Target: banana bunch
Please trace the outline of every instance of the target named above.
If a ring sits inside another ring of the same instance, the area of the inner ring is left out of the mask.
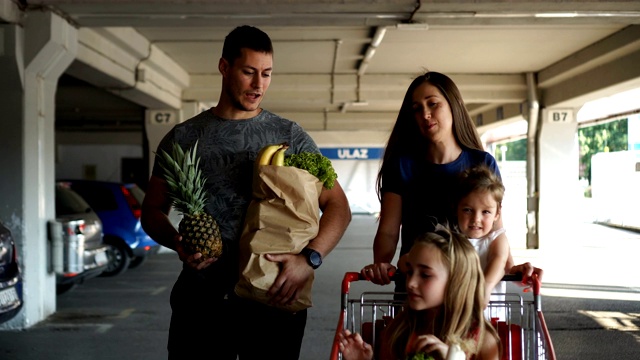
[[[283,143],[279,144],[273,144],[264,146],[259,152],[256,161],[256,165],[269,165],[284,166],[285,154],[286,150],[290,147],[287,143]]]

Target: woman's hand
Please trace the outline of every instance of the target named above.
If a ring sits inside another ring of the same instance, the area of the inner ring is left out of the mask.
[[[359,333],[352,334],[349,330],[345,329],[340,333],[338,334],[339,348],[343,356],[343,360],[369,360],[373,359],[373,348],[363,340]]]
[[[531,277],[535,274],[541,282],[543,274],[543,270],[534,266],[531,263],[527,262],[522,264],[513,266],[508,273],[512,274],[516,274],[521,273],[522,275],[522,285],[526,287],[525,292],[529,291],[531,287],[532,282]]]
[[[444,343],[438,338],[434,335],[419,335],[412,344],[413,349],[406,349],[411,353],[415,353],[422,352],[433,356],[437,359],[446,359],[449,350],[449,346]]]
[[[391,278],[396,271],[396,267],[389,263],[376,263],[365,266],[361,271],[361,275],[368,280],[375,284],[382,285],[386,285],[391,282]]]

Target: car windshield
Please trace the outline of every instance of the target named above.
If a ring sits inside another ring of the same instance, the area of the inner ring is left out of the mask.
[[[78,194],[71,190],[65,187],[61,186],[56,186],[56,215],[65,215],[85,213],[89,211],[90,207]]]
[[[101,183],[88,183],[78,182],[76,183],[72,183],[72,189],[82,197],[88,203],[89,203],[92,209],[97,212],[106,211],[113,211],[118,209],[118,204],[114,195],[109,187],[101,185]]]

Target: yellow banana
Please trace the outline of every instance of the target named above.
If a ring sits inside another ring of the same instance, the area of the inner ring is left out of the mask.
[[[277,150],[281,148],[284,144],[271,144],[273,145],[268,145],[262,148],[260,151],[256,160],[258,165],[268,165],[271,163],[271,159]]]
[[[284,166],[285,154],[285,153],[288,148],[288,146],[284,146],[280,148],[279,148],[272,157],[270,164],[273,165],[280,166]]]

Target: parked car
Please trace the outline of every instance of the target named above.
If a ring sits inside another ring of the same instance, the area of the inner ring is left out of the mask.
[[[57,280],[57,293],[61,294],[70,290],[87,279],[101,275],[108,267],[109,261],[108,256],[108,248],[103,241],[103,228],[101,220],[85,200],[65,183],[57,183],[55,194],[56,220],[50,223],[50,236],[52,240],[53,265]]]
[[[82,196],[91,206],[100,218],[103,224],[104,238],[105,243],[110,247],[109,252],[110,262],[109,267],[101,276],[114,276],[122,273],[128,269],[139,266],[146,260],[149,255],[157,253],[162,247],[149,237],[143,229],[140,222],[141,206],[145,193],[140,187],[133,183],[125,183],[88,180],[64,180],[71,188]]]
[[[23,304],[22,279],[18,261],[17,248],[11,232],[5,225],[0,222],[0,323],[3,323],[13,318],[20,310]]]

